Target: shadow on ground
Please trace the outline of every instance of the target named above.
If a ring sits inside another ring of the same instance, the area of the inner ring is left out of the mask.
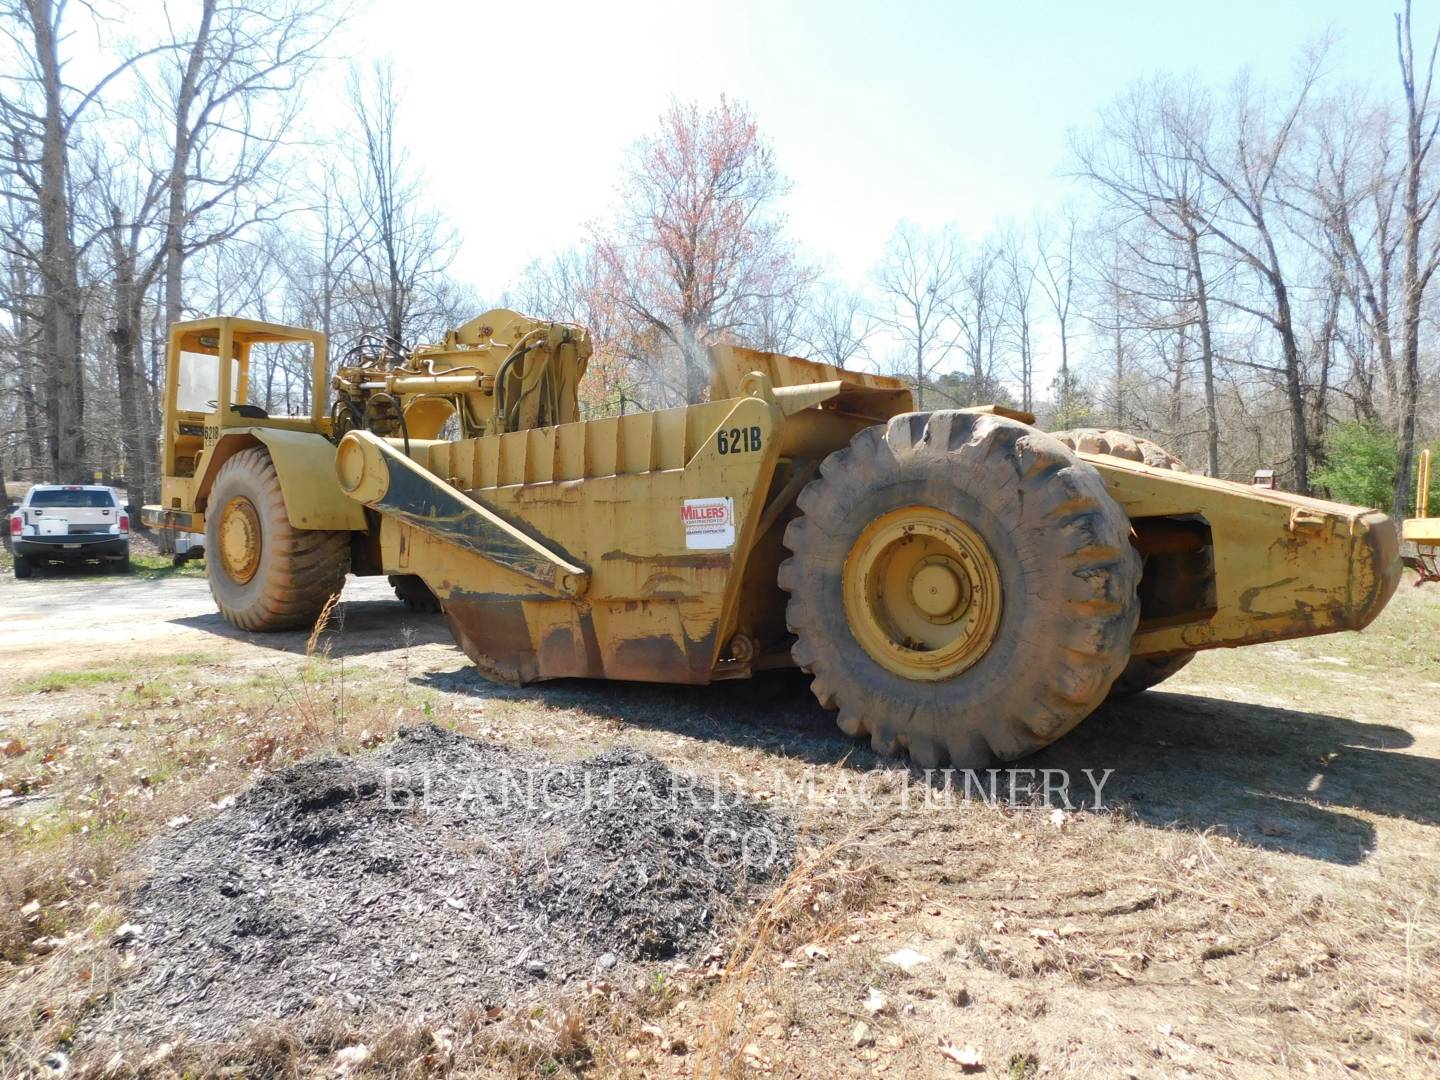
[[[1401,752],[1414,742],[1405,730],[1335,716],[1179,693],[1152,692],[1108,703],[1067,737],[1015,767],[1069,770],[1076,791],[1090,791],[1079,770],[1115,770],[1104,788],[1104,801],[1157,828],[1214,829],[1252,846],[1348,865],[1364,862],[1375,846],[1375,828],[1347,810],[1358,810],[1405,818],[1424,825],[1440,825],[1440,760]],[[495,685],[469,667],[417,676],[414,681],[448,693],[496,699],[528,700],[649,729],[756,749],[797,762],[844,765],[861,771],[895,764],[834,728],[833,714],[820,708],[809,693],[807,676],[793,671],[766,673],[751,680],[692,687],[568,680],[516,689]]]
[[[400,650],[428,644],[453,642],[442,617],[432,614],[416,614],[397,600],[355,600],[339,603],[318,643],[333,657],[365,655]],[[169,620],[174,624],[257,646],[300,655],[306,654],[311,629],[272,633],[249,633],[230,625],[218,611]]]

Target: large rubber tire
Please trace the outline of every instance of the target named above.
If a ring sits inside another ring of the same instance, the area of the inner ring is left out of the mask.
[[[34,568],[31,559],[26,556],[15,555],[14,560],[14,576],[18,579],[26,579],[32,577]]]
[[[1182,460],[1152,440],[1117,430],[1075,429],[1054,434],[1071,449],[1143,463],[1152,467],[1185,473],[1190,471]],[[1169,678],[1188,664],[1195,654],[1191,651],[1155,657],[1133,657],[1111,690],[1110,697],[1125,697],[1140,693]]]
[[[1100,703],[1125,666],[1138,617],[1139,558],[1128,539],[1129,520],[1107,492],[1099,474],[1054,438],[1019,422],[992,415],[947,411],[905,414],[855,435],[848,448],[831,454],[798,499],[799,514],[787,528],[784,541],[793,554],[780,566],[779,584],[790,593],[786,620],[796,639],[791,655],[813,677],[812,688],[822,706],[839,709],[837,724],[850,735],[869,735],[874,750],[888,756],[906,748],[920,766],[981,767],[994,758],[1014,759],[1039,749],[1071,730]],[[940,509],[965,523],[983,540],[998,571],[1002,605],[994,639],[980,658],[956,676],[932,682],[906,678],[877,662],[851,632],[844,599],[845,563],[865,528],[883,515],[914,506]]]
[[[438,613],[441,608],[439,600],[419,575],[389,575],[388,580],[392,587],[398,600],[404,603],[409,609],[418,613]]]
[[[241,630],[269,632],[311,626],[329,599],[341,590],[349,567],[349,532],[295,529],[290,523],[274,465],[265,447],[251,447],[236,454],[223,464],[207,501],[205,539],[207,575],[212,595],[226,620]],[[258,562],[248,579],[236,580],[231,574],[222,552],[220,531],[225,507],[237,499],[247,500],[254,510],[260,532]]]
[[[1151,467],[1186,473],[1188,469],[1180,459],[1152,440],[1123,431],[1081,428],[1053,433],[1055,437],[1073,450],[1141,463]]]

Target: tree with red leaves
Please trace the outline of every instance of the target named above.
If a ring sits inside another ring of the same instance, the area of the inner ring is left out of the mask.
[[[799,263],[775,203],[789,189],[750,111],[723,97],[716,106],[703,110],[696,104],[673,103],[661,118],[659,131],[636,144],[627,174],[621,184],[621,210],[609,228],[597,229],[594,239],[604,293],[626,340],[623,349],[641,370],[657,403],[703,401],[710,378],[708,347],[727,338],[756,340],[756,330],[773,324],[775,310],[790,306],[813,279],[813,271]]]

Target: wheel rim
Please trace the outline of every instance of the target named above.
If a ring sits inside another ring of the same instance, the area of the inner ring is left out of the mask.
[[[852,546],[843,569],[844,604],[848,623],[857,642],[878,663],[891,672],[916,681],[952,678],[974,664],[986,653],[997,635],[1002,609],[1002,594],[998,567],[983,538],[959,518],[937,508],[914,506],[894,510],[869,524]]]
[[[262,545],[262,536],[259,516],[249,499],[237,495],[222,508],[218,532],[220,561],[228,577],[237,583],[244,584],[251,580],[258,569]]]

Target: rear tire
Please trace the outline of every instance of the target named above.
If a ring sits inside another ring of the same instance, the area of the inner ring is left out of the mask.
[[[289,520],[275,467],[266,448],[252,447],[238,453],[225,462],[210,493],[206,509],[205,560],[211,592],[224,618],[237,628],[249,631],[277,631],[312,625],[329,599],[341,590],[349,565],[349,532],[294,529]]]
[[[1125,666],[1138,616],[1139,558],[1128,540],[1129,522],[1095,470],[1050,436],[1016,421],[992,415],[948,412],[906,414],[858,433],[848,448],[829,455],[797,501],[801,514],[786,528],[785,545],[794,553],[780,567],[779,584],[792,594],[786,609],[796,663],[814,676],[812,689],[823,706],[839,709],[837,724],[850,735],[868,734],[876,752],[895,755],[904,747],[919,765],[971,768],[1028,754],[1059,738],[1095,709]],[[961,667],[936,663],[954,650],[925,625],[924,619],[973,628],[980,652]],[[935,564],[956,568],[952,582],[938,575],[948,599],[929,609],[919,586],[936,578]],[[939,535],[926,518],[959,524],[954,561],[932,537]],[[889,537],[885,563],[871,561],[877,526]],[[917,609],[885,615],[911,595]],[[857,565],[866,567],[863,585],[856,585]],[[984,597],[998,592],[998,614]],[[989,565],[986,574],[967,576],[979,564]],[[876,644],[876,625],[890,641]]]
[[[14,558],[14,576],[18,579],[27,579],[33,576],[33,564],[28,556],[16,555]]]
[[[433,614],[441,610],[440,601],[419,575],[389,575],[388,579],[397,597],[406,607],[415,612]]]
[[[1186,473],[1190,472],[1183,461],[1152,440],[1123,431],[1081,428],[1057,432],[1052,434],[1072,450],[1141,463],[1151,467]]]
[[[1152,440],[1117,430],[1075,429],[1055,433],[1055,437],[1074,450],[1142,463],[1152,467],[1185,473],[1190,471],[1182,460]],[[1125,697],[1140,693],[1160,683],[1186,666],[1195,655],[1194,651],[1155,657],[1133,657],[1112,688],[1110,697]]]
[[[1116,680],[1110,692],[1110,697],[1129,697],[1147,690],[1172,676],[1189,664],[1195,655],[1194,650],[1167,655],[1134,657],[1130,660],[1120,678]]]

